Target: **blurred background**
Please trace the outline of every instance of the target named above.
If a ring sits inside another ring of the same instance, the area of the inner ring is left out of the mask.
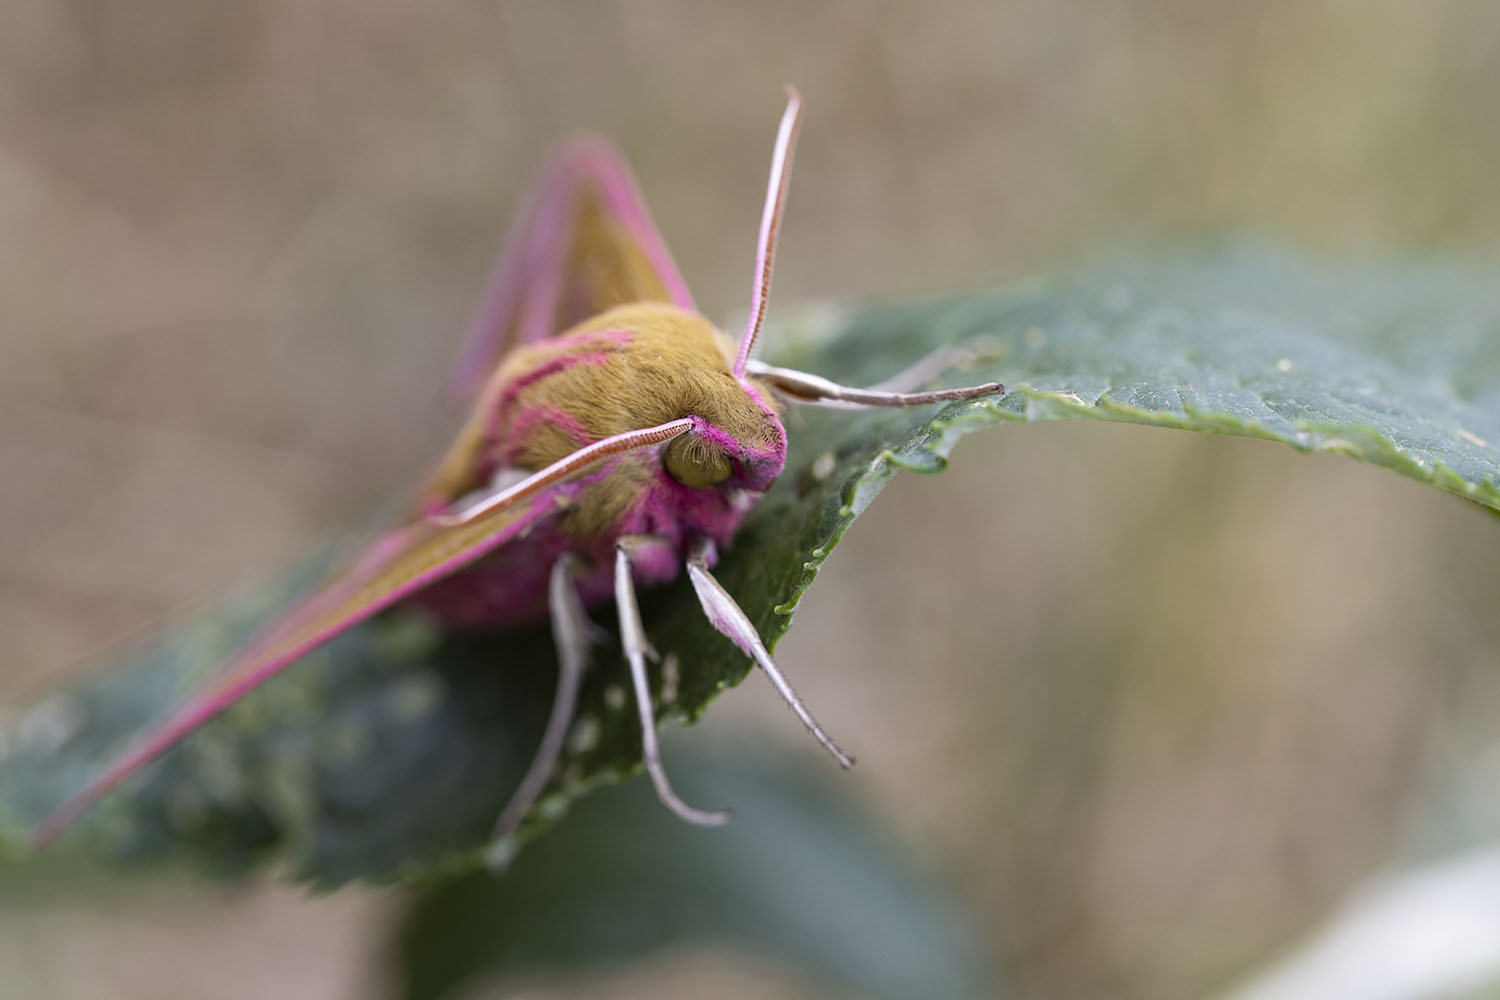
[[[1249,228],[1328,253],[1500,248],[1500,8],[1483,0],[1262,0],[1129,2],[525,3],[264,0],[0,1],[0,705],[29,700],[104,648],[243,581],[264,577],[408,491],[457,424],[440,384],[515,201],[548,143],[580,126],[612,135],[628,152],[659,223],[707,314],[727,318],[746,307],[755,228],[784,81],[798,84],[808,105],[773,304],[986,285],[1051,271],[1129,237]],[[967,440],[943,477],[900,477],[850,534],[804,603],[777,658],[824,721],[861,759],[846,780],[946,874],[1020,997],[1200,997],[1252,970],[1317,922],[1363,875],[1433,837],[1434,800],[1458,760],[1481,785],[1499,778],[1500,530],[1483,510],[1372,468],[1267,444],[1132,427],[1062,424],[1008,428]],[[0,997],[356,997],[375,994],[393,896],[359,889],[313,898],[289,888],[145,888],[111,904],[0,903]],[[737,957],[697,953],[527,993],[532,997],[814,997],[793,975]],[[754,682],[718,701],[691,739],[721,728],[813,752],[768,688]],[[962,583],[923,574],[922,565],[966,568]]]

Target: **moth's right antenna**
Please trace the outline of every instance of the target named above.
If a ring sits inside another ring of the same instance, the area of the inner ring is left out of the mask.
[[[788,103],[781,120],[775,144],[767,192],[758,239],[750,315],[740,343],[733,373],[736,378],[743,378],[763,322],[769,296],[777,239],[786,202],[794,150],[801,119],[801,97],[795,88],[787,85]]]

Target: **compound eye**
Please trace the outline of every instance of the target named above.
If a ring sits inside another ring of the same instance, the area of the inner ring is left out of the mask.
[[[669,475],[676,481],[689,488],[702,489],[718,485],[728,479],[732,471],[731,463],[724,453],[695,434],[688,433],[676,438],[668,444],[664,458],[664,465]]]

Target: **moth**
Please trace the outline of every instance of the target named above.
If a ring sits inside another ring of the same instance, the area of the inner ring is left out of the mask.
[[[533,759],[495,825],[496,841],[515,831],[550,779],[568,732],[595,630],[588,610],[613,602],[639,714],[644,765],[662,802],[689,823],[721,825],[729,814],[693,808],[674,793],[660,759],[646,666],[651,650],[637,605],[636,588],[659,585],[687,573],[709,623],[757,663],[809,731],[846,768],[854,763],[820,727],[776,666],[749,619],[711,572],[749,510],[784,470],[787,438],[781,415],[783,405],[914,406],[1004,392],[998,383],[932,391],[908,391],[946,365],[940,352],[877,389],[850,388],[812,374],[770,366],[753,357],[766,311],[802,105],[791,87],[775,142],[757,243],[749,319],[737,344],[700,315],[620,153],[598,137],[577,137],[551,154],[493,269],[478,317],[454,369],[454,386],[473,401],[467,420],[400,524],[371,542],[349,565],[271,621],[189,698],[40,825],[34,841],[48,843],[112,789],[240,698],[335,635],[396,604],[417,605],[447,627],[496,629],[549,617],[559,662],[553,707]]]

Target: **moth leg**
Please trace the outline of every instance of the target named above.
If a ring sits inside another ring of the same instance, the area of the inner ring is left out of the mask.
[[[966,399],[988,394],[1005,392],[1004,386],[994,382],[974,386],[921,392],[901,392],[881,387],[864,389],[845,386],[813,374],[775,367],[752,359],[747,368],[749,374],[765,382],[791,402],[835,408],[903,407]],[[937,362],[924,359],[883,386],[915,380],[919,382],[932,374]]]
[[[709,539],[701,539],[693,546],[687,565],[690,578],[705,613],[710,623],[756,662],[770,679],[789,707],[794,711],[817,740],[847,769],[855,763],[824,731],[801,701],[774,663],[751,622],[739,606],[710,573],[708,563],[715,547]]]
[[[631,573],[630,552],[630,539],[622,539],[617,543],[615,566],[615,588],[622,644],[629,666],[641,722],[643,759],[660,801],[685,821],[701,826],[717,826],[728,822],[731,817],[728,812],[699,810],[684,803],[672,789],[661,760],[657,738],[656,723],[644,660],[649,647],[641,620]]]
[[[585,612],[572,578],[573,557],[566,553],[554,563],[549,580],[549,605],[553,635],[559,658],[557,686],[547,725],[532,761],[495,825],[492,838],[497,841],[516,831],[527,812],[547,785],[562,749],[568,729],[575,714],[582,675],[587,666],[591,637],[596,628]]]

